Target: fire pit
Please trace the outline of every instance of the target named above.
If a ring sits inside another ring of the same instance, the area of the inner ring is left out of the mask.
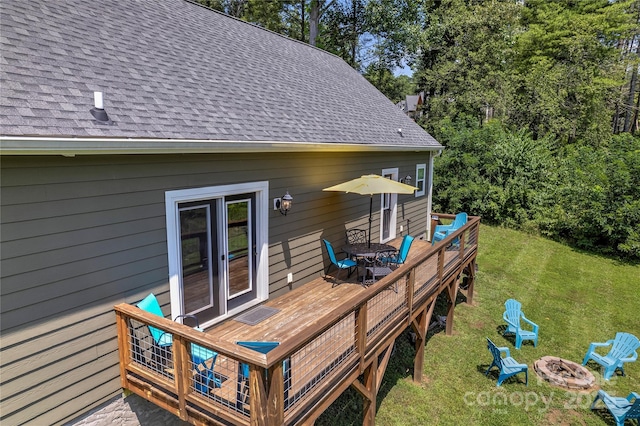
[[[534,367],[536,374],[545,380],[554,385],[568,389],[583,390],[587,390],[591,388],[595,385],[595,378],[593,374],[584,367],[574,362],[551,356],[545,356],[535,362]]]

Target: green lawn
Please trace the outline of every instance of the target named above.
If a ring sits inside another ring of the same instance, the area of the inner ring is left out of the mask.
[[[628,331],[640,337],[640,267],[577,251],[565,245],[503,228],[482,226],[478,258],[479,269],[473,307],[462,302],[456,307],[453,336],[446,336],[442,329],[431,335],[426,343],[423,381],[419,384],[412,382],[412,359],[414,351],[407,332],[397,340],[395,353],[386,372],[378,398],[377,425],[463,425],[600,425],[615,424],[605,411],[592,412],[589,408],[596,392],[583,393],[569,392],[540,381],[533,370],[533,362],[544,355],[553,355],[581,363],[590,342],[603,342],[614,337],[617,331]],[[526,316],[540,325],[538,348],[534,348],[531,342],[525,342],[520,350],[513,348],[513,339],[503,338],[500,332],[504,300],[514,298],[521,302]],[[519,380],[509,379],[500,387],[496,387],[496,377],[485,377],[484,372],[492,360],[486,346],[486,337],[490,338],[499,346],[507,346],[516,360],[529,365],[529,386],[524,386],[524,374],[517,375]],[[318,420],[317,424],[337,425],[361,424],[362,401],[358,394],[350,388]],[[600,387],[614,396],[627,396],[630,391],[640,392],[640,361],[626,364],[626,376],[613,377],[609,382],[602,380],[598,368],[589,364]],[[439,302],[436,314],[444,315],[445,304]]]

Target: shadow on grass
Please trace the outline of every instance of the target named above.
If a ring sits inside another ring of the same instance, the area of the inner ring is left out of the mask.
[[[599,407],[592,410],[593,413],[600,417],[603,422],[607,425],[617,425],[616,419],[612,416],[612,415],[606,408],[602,407]],[[629,424],[626,421],[625,424]]]
[[[376,398],[376,410],[397,382],[413,377],[414,372],[415,344],[415,337],[410,326],[396,339],[389,362]],[[361,425],[363,420],[363,397],[350,386],[333,403],[316,421],[315,425],[329,425],[334,426]],[[432,317],[432,325],[438,316],[446,315],[447,307],[447,296],[442,292],[436,300],[436,304]],[[436,334],[444,332],[445,328],[436,326],[427,332],[425,346],[427,351],[429,340]],[[362,375],[358,378],[362,382]]]
[[[509,333],[505,334],[506,330],[507,330],[507,326],[503,324],[496,327],[496,332],[501,338],[507,342],[513,347],[515,348],[515,343],[516,339],[515,337],[515,333]]]

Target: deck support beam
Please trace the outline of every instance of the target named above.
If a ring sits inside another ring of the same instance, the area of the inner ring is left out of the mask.
[[[476,275],[476,271],[477,267],[476,260],[474,257],[471,262],[466,266],[465,270],[467,277],[466,288],[467,286],[466,293],[466,303],[472,305],[473,303],[474,287]]]
[[[377,394],[381,385],[395,342],[395,338],[382,350],[374,355],[371,361],[364,370],[363,375],[363,384],[357,378],[351,385],[356,391],[362,395],[364,399],[363,416],[363,426],[370,426],[375,424],[376,404]],[[383,358],[380,360],[380,355]]]
[[[447,287],[448,303],[448,308],[446,322],[446,335],[452,335],[453,331],[453,326],[455,303],[457,298],[457,294],[459,289],[459,280],[460,276],[458,275],[453,279]]]
[[[415,345],[416,353],[414,359],[414,371],[413,378],[414,382],[420,383],[422,380],[422,376],[424,361],[424,354],[426,342],[426,335],[428,328],[434,310],[436,298],[434,298],[412,322],[412,328],[416,334],[416,340]]]

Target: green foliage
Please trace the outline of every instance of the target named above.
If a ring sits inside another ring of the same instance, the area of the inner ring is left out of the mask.
[[[500,223],[514,227],[522,226],[533,219],[540,207],[550,202],[546,199],[544,190],[555,181],[555,167],[552,152],[553,144],[547,139],[534,141],[525,131],[509,132],[498,121],[492,121],[483,127],[474,123],[463,125],[443,121],[438,133],[439,140],[445,144],[446,148],[440,158],[436,158],[435,173],[438,177],[434,185],[434,210],[450,212],[464,211],[482,216],[484,221],[491,223]]]
[[[516,52],[512,66],[514,74],[519,76],[517,90],[518,94],[511,123],[520,126],[528,126],[535,135],[550,135],[569,142],[579,139],[596,144],[602,138],[611,133],[611,118],[613,114],[613,100],[618,96],[619,88],[623,83],[624,69],[617,46],[631,29],[631,15],[624,9],[630,2],[609,2],[605,0],[562,1],[532,0],[522,10],[522,26],[524,30],[517,39]]]
[[[429,94],[425,105],[428,129],[436,128],[439,120],[449,118],[456,120],[461,115],[476,117],[478,121],[495,118],[515,128],[529,128],[535,139],[550,136],[569,143],[579,140],[596,145],[611,133],[611,122],[625,77],[626,64],[622,59],[620,47],[637,32],[636,15],[628,1],[586,0],[533,0],[520,3],[506,0],[469,2],[465,0],[425,2],[425,27],[421,38],[420,55],[416,75],[419,89]]]
[[[545,234],[550,237],[568,241],[581,248],[613,255],[640,259],[640,144],[640,139],[627,134],[615,136],[609,141],[601,141],[599,148],[586,143],[560,147],[550,138],[534,140],[526,131],[511,132],[495,120],[482,127],[470,119],[467,123],[442,121],[436,136],[447,147],[435,163],[434,210],[449,212],[465,211],[482,216],[483,221]]]
[[[575,146],[567,148],[561,170],[562,175],[557,193],[558,202],[548,214],[553,220],[540,223],[542,231],[554,237],[564,238],[583,248],[611,254],[619,254],[640,259],[640,140],[627,135],[615,136],[606,147],[594,148],[590,146]]]
[[[404,99],[406,95],[416,93],[416,87],[411,77],[404,75],[402,75],[395,77],[390,69],[386,68],[379,63],[370,63],[365,70],[364,77],[375,86],[388,98],[393,102],[396,103]]]
[[[508,118],[512,107],[514,95],[514,77],[511,72],[516,38],[519,33],[519,13],[522,8],[512,1],[476,2],[470,3],[464,0],[451,0],[444,2],[429,2],[425,14],[426,20],[416,75],[419,90],[424,90],[428,95],[425,107],[429,123],[436,123],[442,119],[450,118],[455,120],[460,116],[469,116],[481,119],[493,116]]]

